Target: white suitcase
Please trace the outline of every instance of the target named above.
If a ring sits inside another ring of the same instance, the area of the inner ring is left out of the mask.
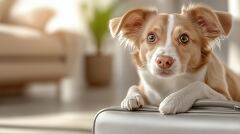
[[[145,107],[137,111],[128,111],[124,110],[119,107],[113,107],[107,108],[102,110],[96,115],[93,127],[93,134],[240,134],[240,103],[236,102],[218,101],[209,101],[203,100],[195,103],[193,108],[189,112],[173,115],[161,115],[158,111],[156,107]]]

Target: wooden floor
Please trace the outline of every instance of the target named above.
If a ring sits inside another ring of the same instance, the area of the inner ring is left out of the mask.
[[[94,116],[98,110],[108,106],[114,105],[112,100],[112,92],[108,89],[94,90],[90,90],[80,97],[73,99],[74,100],[66,103],[59,101],[56,97],[54,86],[48,85],[44,86],[40,86],[28,89],[26,92],[21,95],[5,96],[0,96],[0,134],[57,134],[90,134],[91,132]]]

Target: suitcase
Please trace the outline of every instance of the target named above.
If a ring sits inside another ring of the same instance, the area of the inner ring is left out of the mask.
[[[106,108],[100,111],[96,114],[93,126],[93,134],[240,134],[240,102],[220,101],[215,101],[203,100],[195,103],[193,107],[187,112],[174,115],[161,115],[158,111],[157,107],[146,106],[136,111],[129,111],[122,109],[119,106]]]

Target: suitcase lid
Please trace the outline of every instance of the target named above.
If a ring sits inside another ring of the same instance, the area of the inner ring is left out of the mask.
[[[192,108],[188,111],[184,113],[178,113],[177,115],[187,116],[190,115],[199,115],[204,116],[204,115],[208,116],[215,115],[213,116],[219,115],[217,116],[227,115],[231,116],[233,115],[239,117],[240,117],[240,102],[229,101],[225,101],[207,100],[200,100],[196,102],[195,102]],[[140,109],[135,110],[133,111],[129,111],[125,109],[123,109],[119,106],[114,106],[103,109],[98,112],[95,116],[94,122],[93,125],[93,134],[95,134],[95,127],[96,121],[98,117],[100,114],[108,111],[122,112],[128,112],[132,113],[137,112],[137,113],[141,112],[154,113],[159,112],[158,107],[152,106],[147,105]]]

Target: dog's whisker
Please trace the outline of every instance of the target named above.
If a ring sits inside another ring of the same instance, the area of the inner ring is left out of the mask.
[[[126,38],[122,38],[120,44],[120,46],[124,46],[125,42],[127,39]]]

